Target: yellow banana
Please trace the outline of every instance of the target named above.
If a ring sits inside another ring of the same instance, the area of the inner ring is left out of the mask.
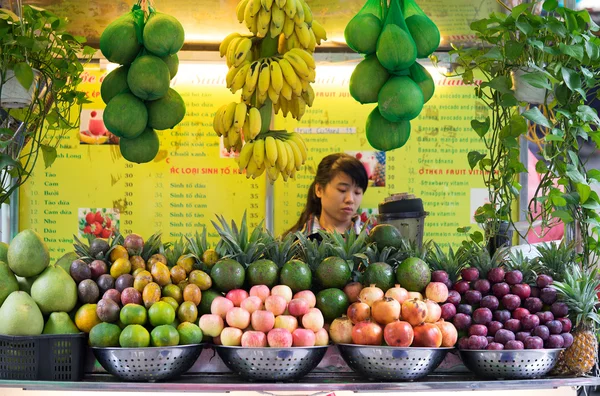
[[[225,56],[227,53],[230,44],[233,39],[238,38],[241,36],[239,33],[232,33],[230,34],[224,38],[219,47],[219,51],[220,55],[221,58]]]
[[[293,92],[292,87],[291,87],[284,78],[283,82],[282,87],[280,94],[280,96],[282,96],[287,100],[291,100]]]
[[[251,139],[254,139],[260,133],[262,125],[262,122],[260,113],[258,109],[254,107],[251,107],[249,111],[249,127],[250,135]]]
[[[287,40],[287,43],[286,43],[288,51],[294,48],[302,47],[295,32],[291,34]]]
[[[322,41],[327,41],[327,36],[326,31],[323,27],[318,21],[314,20],[313,21],[311,25],[311,28],[314,33],[315,36],[318,44],[320,45]]]
[[[267,167],[266,171],[268,178],[272,184],[278,179],[279,175],[279,169],[278,169],[274,167]]]
[[[276,93],[278,94],[281,92],[284,80],[283,74],[280,66],[278,62],[274,61],[270,63],[270,71],[271,85]]]
[[[314,90],[310,84],[309,83],[307,89],[303,90],[302,96],[306,103],[309,107],[312,107],[315,98],[315,94]]]
[[[289,140],[295,142],[297,146],[300,151],[302,158],[302,162],[303,164],[307,161],[308,157],[308,151],[304,141],[301,136],[301,135],[295,132],[293,132],[289,134]]]
[[[282,34],[279,36],[278,43],[278,53],[280,54],[284,54],[286,51],[287,53],[287,41],[284,34]]]
[[[246,120],[247,106],[245,103],[242,102],[237,104],[235,113],[233,126],[239,130],[242,129],[243,126]]]
[[[301,95],[303,91],[303,87],[302,80],[299,78],[296,83],[296,85],[292,87],[294,96],[301,96]]]
[[[261,0],[251,0],[251,14],[252,16],[256,16],[259,12],[262,7]]]
[[[297,119],[300,120],[304,115],[306,111],[306,103],[301,95],[297,97],[298,109],[298,115]]]
[[[265,172],[266,168],[263,163],[263,166],[258,168],[254,174],[253,174],[252,178],[255,179],[259,177]]]
[[[257,106],[262,107],[266,101],[268,97],[268,91],[263,94],[264,93],[257,92],[256,98],[257,102]]]
[[[213,121],[213,128],[216,133],[219,137],[223,135],[222,123],[222,119],[224,111],[227,106],[228,105],[222,105],[216,112]]]
[[[250,0],[247,5],[245,9],[244,16],[244,21],[246,26],[249,30],[253,31],[253,29],[256,25],[257,21],[257,16],[255,15],[259,12],[253,14],[253,7],[255,2],[256,4],[256,0]],[[258,0],[259,8],[260,6],[260,0]]]
[[[234,66],[229,69],[227,74],[226,77],[226,82],[227,88],[230,88],[233,82],[233,81],[241,67],[245,66],[243,64],[239,67],[236,67]]]
[[[297,25],[300,24],[304,23],[305,16],[304,11],[304,9],[301,4],[301,0],[296,0],[296,13],[294,17],[294,21]]]
[[[282,98],[277,98],[279,99],[277,103],[273,103],[273,107],[274,111],[275,114],[279,113],[280,109],[280,107],[279,100]]]
[[[279,139],[275,139],[275,140],[277,147],[278,156],[276,161],[277,167],[281,172],[284,172],[287,167],[288,160],[287,151],[283,143],[284,142]]]
[[[312,28],[309,28],[310,38],[310,40],[309,45],[307,49],[311,54],[314,53],[317,45],[316,37]]]
[[[283,9],[286,3],[286,0],[275,0],[276,5]]]
[[[309,68],[314,69],[316,68],[316,63],[313,56],[307,51],[300,48],[297,48],[290,50],[290,53],[295,54],[296,56],[301,58],[306,64]]]
[[[305,49],[309,47],[311,38],[308,26],[306,23],[302,22],[301,24],[296,24],[295,27],[295,32],[301,45]]]
[[[232,147],[231,146],[228,139],[227,135],[223,135],[222,139],[224,148],[225,148],[227,152],[230,152]]]
[[[302,93],[306,92],[308,90],[308,86],[311,84],[306,80],[300,80],[302,84]]]
[[[288,175],[291,174],[292,170],[296,168],[295,159],[294,153],[289,143],[285,141],[282,141],[283,144],[285,148],[287,155],[287,159],[286,170],[285,170]]]
[[[316,80],[316,70],[314,69],[310,69],[309,74],[308,82],[314,83]]]
[[[227,66],[230,67],[234,66],[235,58],[235,51],[239,42],[244,38],[242,37],[239,37],[232,39],[227,49],[226,58]]]
[[[279,7],[280,6],[275,5],[271,11],[271,19],[270,30],[271,38],[275,38],[281,34],[285,23],[286,15],[284,10]]]
[[[272,166],[276,166],[277,162],[278,154],[276,141],[272,136],[268,136],[265,140],[265,149],[267,162]]]
[[[304,60],[294,53],[287,52],[284,57],[290,64],[296,72],[297,75],[304,79],[308,80],[311,74],[309,68]]]
[[[288,18],[293,19],[295,16],[297,11],[296,0],[287,0],[284,9]]]
[[[246,168],[246,176],[247,178],[254,177],[258,170],[258,167],[255,161],[251,158]]]
[[[260,70],[262,66],[262,61],[254,61],[251,65],[248,73],[246,77],[246,87],[248,90],[248,92],[254,92],[258,82],[260,73]]]
[[[247,116],[244,124],[242,128],[242,134],[245,142],[251,142],[252,138],[251,139],[250,128],[250,122],[248,117]]]
[[[237,106],[237,102],[232,102],[227,105],[222,120],[223,131],[229,131],[232,127],[234,121],[235,111]],[[225,132],[224,135],[226,134]]]
[[[270,78],[270,68],[269,63],[266,61],[261,65],[260,72],[258,83],[258,92],[260,96],[267,94],[271,79]]]
[[[286,142],[291,148],[293,152],[295,165],[296,170],[300,170],[300,169],[304,162],[303,159],[301,152],[295,141],[291,140],[286,141]]]
[[[273,0],[261,0],[261,4],[263,8],[267,10],[271,10],[273,4]]]
[[[289,101],[283,97],[280,96],[280,99],[279,103],[281,110],[283,116],[286,118],[289,112]]]
[[[235,127],[233,127],[229,130],[228,135],[229,145],[233,148],[238,145],[241,140],[241,135],[240,130]]]
[[[250,67],[250,63],[246,63],[238,72],[235,77],[231,84],[230,89],[232,93],[236,93],[238,91],[243,88],[244,84],[245,84],[246,76]]]
[[[289,85],[293,88],[297,83],[299,78],[298,77],[294,69],[290,63],[289,62],[289,61],[284,58],[280,59],[278,59],[278,62],[282,71],[282,73],[285,79]]]
[[[275,92],[275,91],[272,85],[270,85],[267,92],[268,96],[271,100],[273,104],[277,104],[279,100],[279,94]]]
[[[257,37],[264,38],[269,31],[271,20],[271,9],[267,10],[261,7],[261,8],[258,14],[258,28]]]
[[[248,105],[252,104],[251,103],[251,100],[254,93],[254,90],[250,90],[249,87],[249,85],[245,84],[242,90],[242,95],[241,97],[242,101]]]
[[[299,0],[299,2],[302,5],[304,13],[304,22],[305,22],[310,25],[313,21],[313,15],[311,10],[305,0]]]
[[[257,139],[255,142],[253,150],[253,159],[257,165],[258,167],[262,167],[264,163],[265,155],[265,141],[262,139]]]
[[[244,143],[242,138],[240,138],[234,148],[234,152],[239,153],[240,153]]]
[[[249,38],[245,37],[239,42],[236,48],[234,56],[234,66],[238,66],[242,64],[246,59],[252,48],[252,42]]]
[[[236,15],[239,22],[239,23],[243,23],[244,21],[245,8],[250,0],[241,0],[238,4],[236,8]]]
[[[285,19],[283,30],[285,37],[285,38],[289,38],[294,32],[295,24],[293,18],[289,18],[289,17]]]

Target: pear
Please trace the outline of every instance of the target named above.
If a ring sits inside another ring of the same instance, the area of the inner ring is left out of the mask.
[[[0,334],[22,336],[28,336],[39,335],[43,332],[44,322],[43,317],[39,308],[33,299],[27,293],[20,291],[15,291],[8,296],[0,309]]]
[[[31,287],[31,296],[38,305],[43,313],[47,315],[53,312],[68,312],[72,310],[77,302],[77,285],[70,275],[65,272],[61,267],[50,265],[40,274]]]
[[[73,322],[69,316],[67,312],[54,312],[50,314],[50,315],[44,327],[42,334],[76,334],[80,333],[80,331]]]
[[[8,296],[13,292],[19,290],[18,282],[15,276],[11,270],[6,262],[0,260],[0,307]]]

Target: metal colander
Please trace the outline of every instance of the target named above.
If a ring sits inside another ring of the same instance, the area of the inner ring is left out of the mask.
[[[477,375],[483,377],[497,379],[530,379],[544,376],[552,370],[556,364],[559,356],[562,349],[547,349],[531,350],[460,350],[459,353],[463,362],[468,369]]]
[[[214,346],[217,352],[227,367],[237,374],[250,380],[257,381],[286,381],[299,379],[306,375],[318,365],[324,356],[327,350],[328,346],[308,347],[274,348],[269,347],[261,348],[233,347],[225,346]]]
[[[376,380],[383,381],[416,380],[433,372],[441,363],[448,352],[455,348],[426,348],[412,347],[406,348],[383,346],[372,346],[345,344],[337,344],[340,353],[348,365],[361,376]]]
[[[203,344],[191,345],[167,347],[127,348],[92,348],[96,358],[103,368],[113,375],[127,381],[157,381],[171,379],[184,373],[192,367],[202,352]]]

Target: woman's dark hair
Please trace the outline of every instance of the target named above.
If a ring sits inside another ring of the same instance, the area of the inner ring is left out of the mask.
[[[349,176],[358,187],[362,188],[363,192],[366,192],[368,184],[368,176],[363,164],[356,158],[350,155],[343,153],[337,153],[326,156],[322,159],[318,167],[316,176],[308,191],[307,203],[298,221],[286,234],[301,230],[311,215],[315,215],[319,216],[321,213],[321,201],[316,194],[316,186],[319,185],[324,188],[329,183],[340,173],[344,173]]]

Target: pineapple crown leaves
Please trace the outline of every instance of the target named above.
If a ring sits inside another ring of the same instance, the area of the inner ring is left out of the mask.
[[[596,268],[588,272],[581,269],[579,265],[572,263],[563,270],[564,281],[556,281],[550,286],[557,290],[560,299],[567,304],[575,328],[582,326],[594,328],[600,325],[600,317],[598,314],[596,306],[598,302],[597,290],[600,286],[600,281],[598,271]]]
[[[90,249],[91,243],[97,238],[92,235],[85,235],[88,242],[87,244],[81,240],[76,237],[78,236],[73,235],[74,240],[74,244],[73,244],[75,252],[80,259],[88,263],[96,259],[101,260],[107,261],[111,253],[115,247],[124,244],[124,238],[116,228],[108,241],[109,249],[105,254],[101,253],[93,256]]]
[[[460,253],[465,255],[466,260],[470,267],[474,267],[479,271],[480,277],[485,278],[491,269],[505,266],[505,263],[508,257],[509,250],[506,248],[497,249],[493,255],[491,256],[487,248],[484,246],[478,244],[474,244],[467,250],[463,247],[460,248],[464,250]]]
[[[339,257],[347,261],[354,260],[357,254],[364,253],[366,249],[368,236],[366,227],[364,227],[358,235],[352,230],[345,232],[343,235],[337,231],[331,232],[320,230],[319,233],[323,239],[323,241],[330,244],[334,254]]]
[[[439,270],[447,272],[449,276],[449,278],[453,283],[457,281],[461,271],[465,266],[467,257],[465,257],[464,250],[459,248],[456,252],[449,246],[447,254],[436,242],[432,242],[427,253],[426,261],[429,265],[432,271]]]
[[[303,232],[298,232],[294,234],[296,240],[295,244],[296,257],[298,258],[309,266],[313,272],[317,269],[318,265],[327,257],[331,256],[332,248],[330,244],[325,241],[311,240]]]
[[[406,259],[411,257],[415,257],[425,261],[429,250],[430,250],[430,245],[433,241],[426,241],[421,248],[418,246],[416,241],[412,241],[401,237],[400,242],[400,246],[398,250],[397,257],[400,262]]]
[[[400,252],[395,248],[390,246],[384,247],[381,251],[374,243],[367,246],[364,253],[360,253],[355,256],[361,258],[364,265],[366,268],[370,264],[381,262],[389,264],[393,266],[397,264],[399,261]]]
[[[527,257],[520,251],[514,253],[511,252],[505,265],[507,270],[519,270],[523,275],[523,282],[533,286],[535,285],[538,274],[543,273],[543,269],[542,265],[538,261],[538,260]]]
[[[184,241],[181,237],[176,241],[164,250],[164,254],[167,259],[168,267],[172,267],[176,265],[179,258],[186,255],[188,251],[188,245],[187,241]]]
[[[141,255],[145,262],[149,260],[151,256],[159,252],[162,245],[161,239],[162,235],[161,233],[156,233],[149,237],[144,246]]]
[[[272,241],[267,248],[264,257],[276,263],[279,268],[280,268],[294,257],[298,248],[298,244],[295,243],[296,239],[294,234],[288,232],[288,234],[279,238],[275,238],[270,234],[268,234]]]
[[[201,262],[203,254],[209,247],[207,240],[207,231],[206,227],[204,227],[201,235],[197,230],[194,237],[185,236],[188,244],[188,249],[189,251],[188,256],[193,257],[197,262]]]
[[[537,259],[543,267],[545,273],[549,274],[554,280],[560,281],[564,279],[564,270],[568,263],[574,263],[576,258],[576,252],[573,243],[566,244],[562,240],[559,245],[552,243],[545,243],[537,247],[539,255]]]
[[[266,235],[263,229],[264,220],[249,234],[245,211],[239,229],[236,223],[232,220],[230,226],[223,216],[217,215],[218,224],[212,220],[212,223],[221,238],[220,246],[217,247],[217,251],[221,256],[233,258],[241,264],[247,267],[248,265],[257,260],[263,255],[267,247],[263,241]]]

